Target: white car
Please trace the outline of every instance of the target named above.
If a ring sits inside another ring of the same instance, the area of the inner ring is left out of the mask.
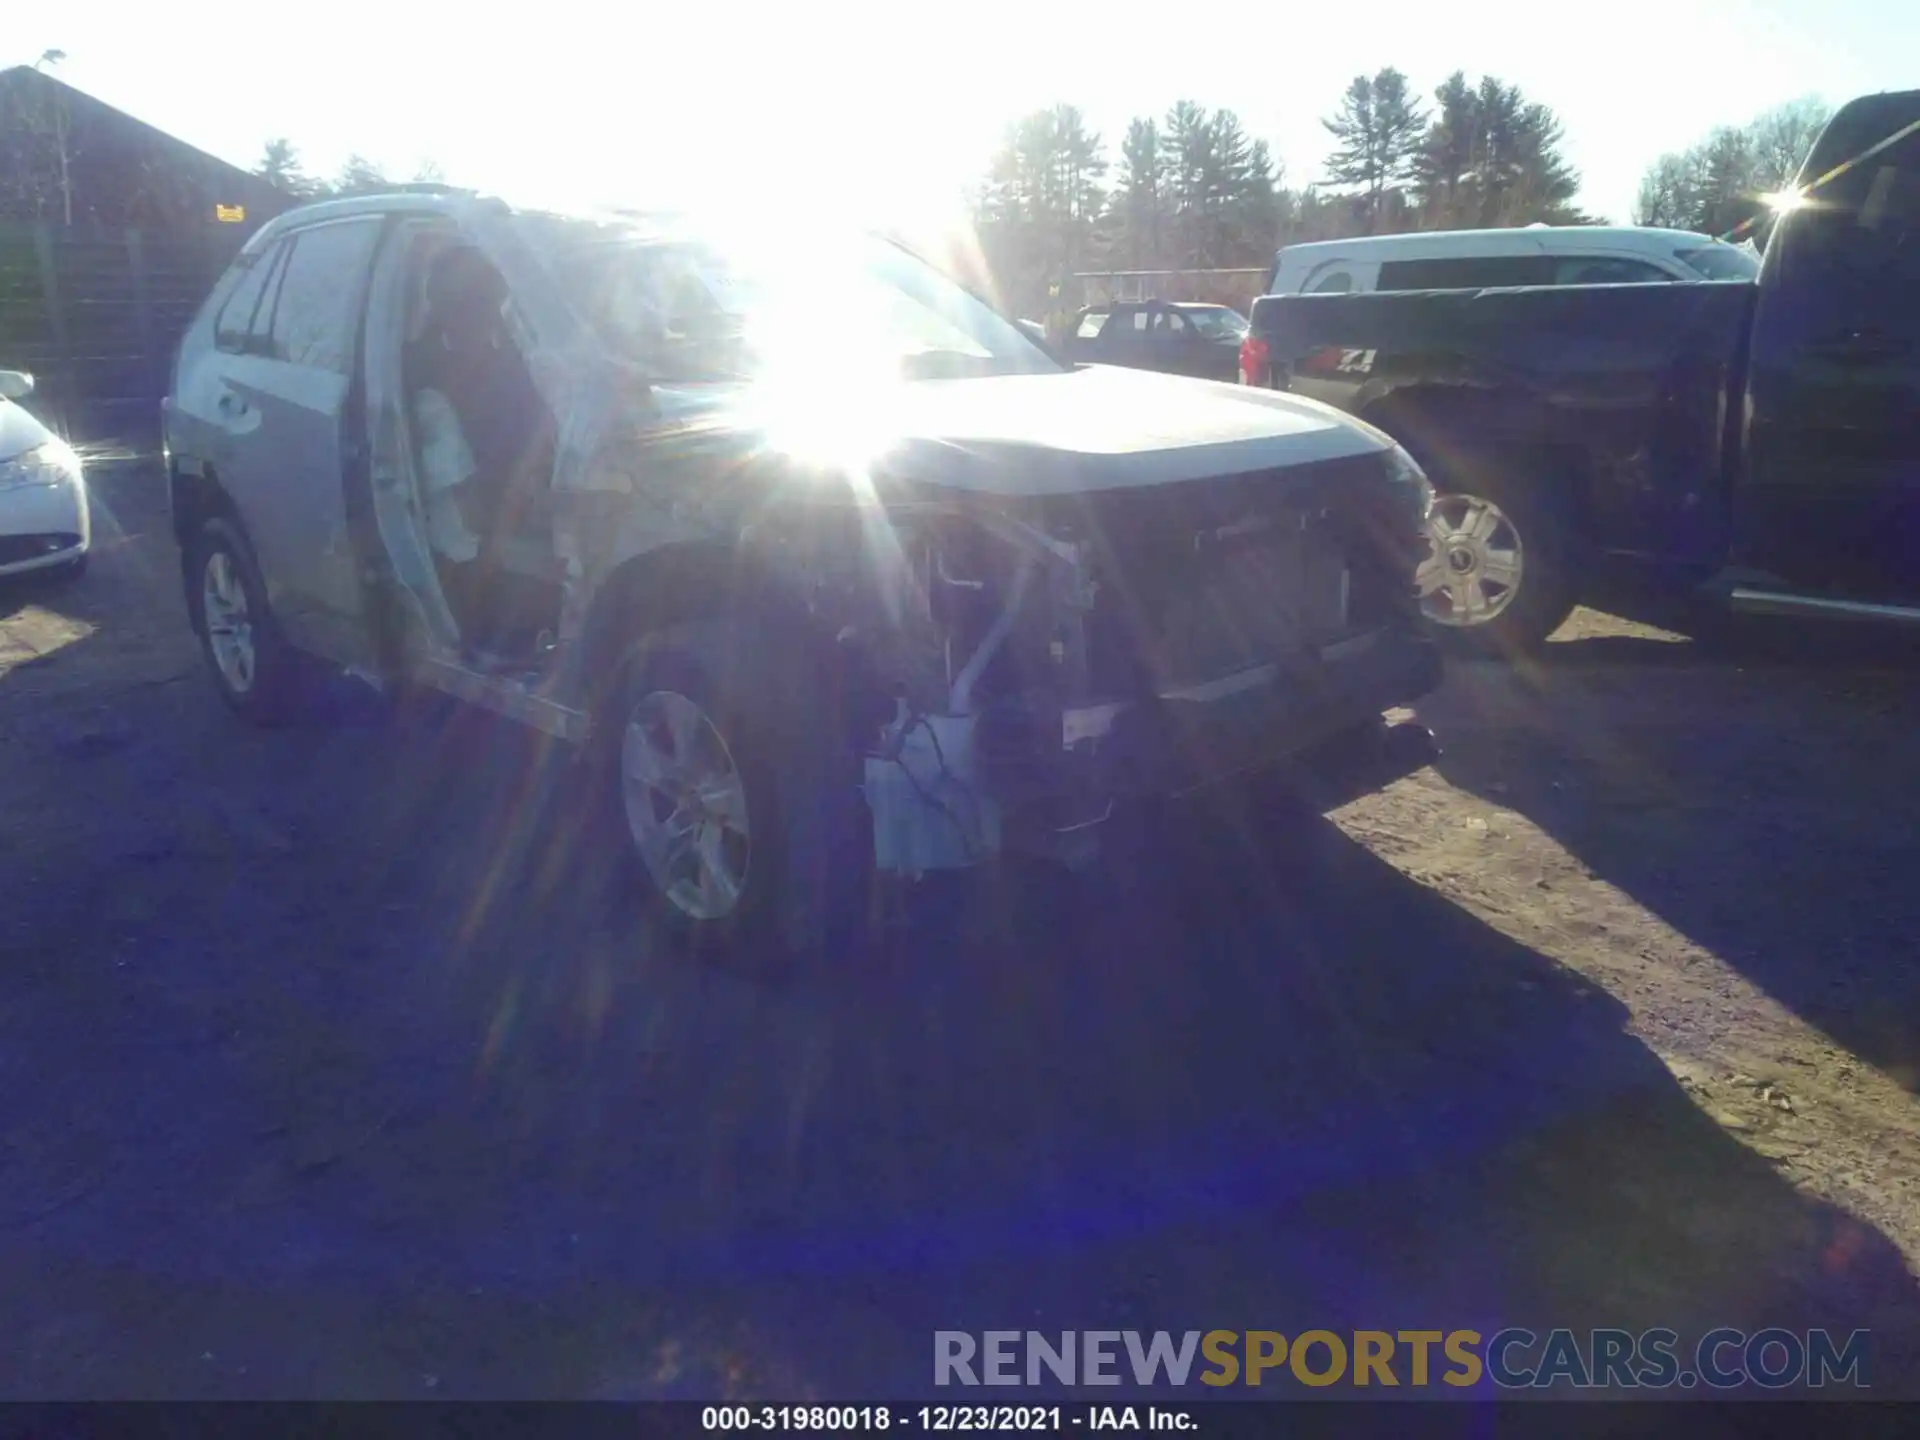
[[[82,464],[74,450],[16,402],[33,392],[33,377],[18,371],[0,371],[0,577],[32,571],[57,571],[76,576],[86,565],[90,544],[89,510]]]
[[[1645,227],[1539,225],[1515,228],[1417,232],[1290,245],[1277,252],[1266,294],[1293,294],[1736,280],[1752,280],[1759,272],[1759,255],[1750,249],[1691,232]]]

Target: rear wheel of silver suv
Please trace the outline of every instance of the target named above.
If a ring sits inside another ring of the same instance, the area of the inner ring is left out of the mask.
[[[196,533],[186,568],[187,601],[210,673],[225,702],[252,723],[269,724],[285,719],[295,707],[299,681],[298,656],[279,634],[252,551],[236,525],[223,518],[207,519]]]

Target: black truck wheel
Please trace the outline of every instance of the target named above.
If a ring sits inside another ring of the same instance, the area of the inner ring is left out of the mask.
[[[1455,467],[1426,466],[1438,493],[1428,522],[1432,552],[1416,575],[1422,612],[1442,642],[1458,653],[1508,659],[1533,651],[1564,622],[1578,600],[1578,553],[1563,483],[1545,454],[1517,462],[1465,464]]]

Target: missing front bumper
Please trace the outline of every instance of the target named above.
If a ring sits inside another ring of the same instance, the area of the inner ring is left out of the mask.
[[[1150,700],[1101,702],[1063,708],[1006,705],[966,718],[921,723],[898,759],[869,758],[866,793],[874,812],[877,857],[883,870],[911,874],[970,865],[1007,844],[1046,851],[1051,841],[1070,836],[1075,854],[1084,851],[1086,836],[1123,801],[1182,793],[1256,770],[1283,770],[1303,789],[1348,798],[1385,785],[1427,763],[1431,751],[1418,727],[1383,727],[1382,713],[1417,700],[1438,686],[1442,664],[1433,643],[1418,633],[1380,630],[1324,647],[1318,653],[1260,665],[1202,684],[1173,688]]]

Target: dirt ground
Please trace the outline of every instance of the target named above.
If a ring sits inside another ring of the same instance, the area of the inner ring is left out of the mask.
[[[98,470],[96,565],[80,584],[0,589],[0,1396],[906,1397],[929,1393],[933,1329],[1578,1327],[1871,1328],[1878,1393],[1920,1393],[1920,914],[1913,818],[1920,810],[1920,667],[1811,640],[1777,653],[1715,650],[1586,611],[1528,668],[1459,665],[1420,714],[1445,749],[1435,766],[1324,818],[1252,786],[1119,830],[1105,869],[1084,881],[1035,875],[922,896],[906,939],[799,984],[771,989],[699,969],[624,929],[601,862],[557,811],[539,746],[481,721],[388,712],[344,694],[296,729],[252,733],[221,709],[186,628],[158,473],[137,462]]]

